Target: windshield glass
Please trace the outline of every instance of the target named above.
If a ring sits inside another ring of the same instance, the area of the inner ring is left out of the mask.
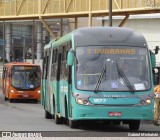
[[[89,90],[98,92],[99,91],[130,91],[132,92],[146,90],[150,89],[150,71],[148,57],[148,52],[146,48],[137,47],[117,46],[108,47],[104,46],[95,46],[89,47],[91,46],[85,47],[77,47],[76,50],[76,66],[75,64],[76,73],[75,71],[76,77],[76,88],[80,90]]]
[[[12,69],[12,86],[18,89],[34,89],[40,86],[40,67],[36,66],[32,67],[34,66],[13,66]]]

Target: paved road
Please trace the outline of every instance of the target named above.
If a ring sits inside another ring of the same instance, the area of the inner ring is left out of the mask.
[[[70,131],[74,133],[69,133],[72,135],[77,134],[80,132],[87,132],[86,136],[87,135],[96,135],[98,134],[94,132],[100,132],[100,135],[108,134],[109,135],[116,135],[118,131],[119,132],[129,132],[128,125],[114,126],[108,126],[101,123],[94,123],[96,122],[87,123],[85,122],[81,124],[79,129],[72,129],[66,125],[56,125],[52,119],[47,121],[44,117],[44,111],[41,105],[40,104],[28,103],[9,103],[8,101],[4,101],[4,98],[0,89],[0,131],[49,131],[60,133],[57,131],[63,131],[67,132],[66,134]],[[142,122],[141,126],[140,127],[140,131],[152,131],[150,132],[156,131],[160,131],[160,127],[154,125],[150,122]]]

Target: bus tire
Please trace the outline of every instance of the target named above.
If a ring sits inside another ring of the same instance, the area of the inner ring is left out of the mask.
[[[9,99],[5,96],[4,99],[6,101]]]
[[[61,116],[59,119],[58,115],[55,115],[54,117],[56,125],[57,124],[63,124],[63,118]]]
[[[138,130],[140,126],[140,120],[134,120],[129,122],[129,126],[130,130]]]
[[[38,103],[38,100],[36,99],[32,102],[37,103]]]
[[[69,124],[70,128],[78,128],[79,126],[79,125],[78,121],[73,120],[69,120]]]
[[[9,102],[12,103],[15,101],[13,99],[9,99]]]
[[[45,111],[45,118],[48,119],[52,119],[52,115],[46,110]]]

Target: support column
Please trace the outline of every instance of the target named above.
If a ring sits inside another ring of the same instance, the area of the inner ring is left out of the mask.
[[[37,24],[37,62],[39,63],[41,58],[42,46],[42,24],[43,23],[39,22]]]
[[[10,59],[11,50],[12,38],[12,27],[11,23],[6,23],[5,33],[6,35],[6,58],[8,62],[12,61]]]
[[[75,17],[75,29],[79,28],[78,27],[78,19],[79,18]]]
[[[26,40],[27,39],[23,38],[23,60],[25,60],[26,50]]]

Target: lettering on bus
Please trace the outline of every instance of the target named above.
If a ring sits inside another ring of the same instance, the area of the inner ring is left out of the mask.
[[[98,48],[90,49],[91,48],[87,49],[87,53],[90,54],[122,54],[126,55],[124,54],[128,55],[132,55],[136,54],[136,50],[134,49],[96,49]]]

